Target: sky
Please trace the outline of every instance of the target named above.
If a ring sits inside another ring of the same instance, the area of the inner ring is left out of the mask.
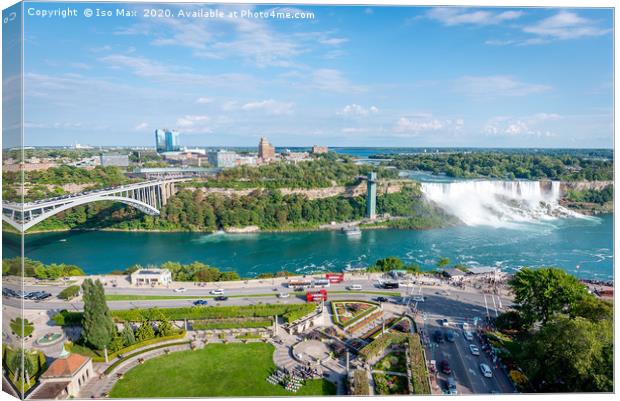
[[[278,146],[388,146],[555,147],[613,147],[613,54],[612,9],[375,7],[359,6],[267,6],[167,5],[171,16],[144,18],[146,5],[130,4],[26,3],[24,27],[25,144],[30,145],[153,145],[155,128],[178,129],[182,146],[255,146],[262,135]],[[137,11],[137,16],[84,17],[84,9]],[[260,12],[286,12],[306,18],[258,18],[246,14]],[[76,8],[77,17],[41,16],[41,12],[67,9]],[[179,15],[201,10],[222,12],[223,16],[206,18]]]

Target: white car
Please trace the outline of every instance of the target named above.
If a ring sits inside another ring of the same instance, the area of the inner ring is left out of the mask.
[[[463,330],[466,332],[470,331],[469,330],[469,324],[466,322],[465,321],[462,325]]]
[[[487,364],[483,363],[480,364],[480,369],[483,375],[488,378],[492,378],[492,373],[491,369]]]
[[[416,296],[412,297],[412,299],[414,302],[425,302],[424,297],[422,296]]]
[[[479,356],[480,354],[479,348],[475,345],[470,343],[469,348],[472,355]]]
[[[280,298],[289,298],[290,294],[288,293],[281,293],[277,296]]]
[[[473,341],[473,335],[472,333],[468,331],[464,331],[463,334],[465,339],[469,341]]]
[[[174,292],[179,293],[187,291],[187,289],[183,287],[179,288],[176,288],[173,290]]]
[[[348,288],[348,290],[354,291],[353,290],[357,291],[362,290],[362,286],[358,284],[353,284],[355,285],[350,285]]]
[[[209,292],[211,293],[209,294],[214,295],[224,295],[224,290],[222,289],[216,289]]]

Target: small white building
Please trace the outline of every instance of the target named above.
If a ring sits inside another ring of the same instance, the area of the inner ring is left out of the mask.
[[[53,361],[39,379],[40,383],[27,398],[32,399],[65,399],[71,397],[77,397],[80,390],[95,374],[93,369],[92,360],[88,357],[77,354],[69,353],[64,351],[59,358]]]
[[[139,286],[165,286],[169,285],[172,281],[171,273],[168,269],[150,268],[148,269],[140,269],[132,273],[130,277],[132,285]]]

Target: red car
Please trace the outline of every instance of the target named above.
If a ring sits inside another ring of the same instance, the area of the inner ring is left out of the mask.
[[[450,373],[451,375],[451,369],[449,363],[449,361],[444,359],[440,363],[440,368],[442,372],[449,375]]]

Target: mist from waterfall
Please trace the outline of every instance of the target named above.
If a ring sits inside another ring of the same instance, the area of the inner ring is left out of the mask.
[[[466,224],[471,226],[484,225],[499,227],[508,227],[524,223],[538,223],[552,220],[561,217],[584,217],[579,214],[571,211],[559,204],[561,195],[560,182],[526,181],[490,181],[463,181],[447,183],[421,183],[421,188],[426,198],[456,217]]]

